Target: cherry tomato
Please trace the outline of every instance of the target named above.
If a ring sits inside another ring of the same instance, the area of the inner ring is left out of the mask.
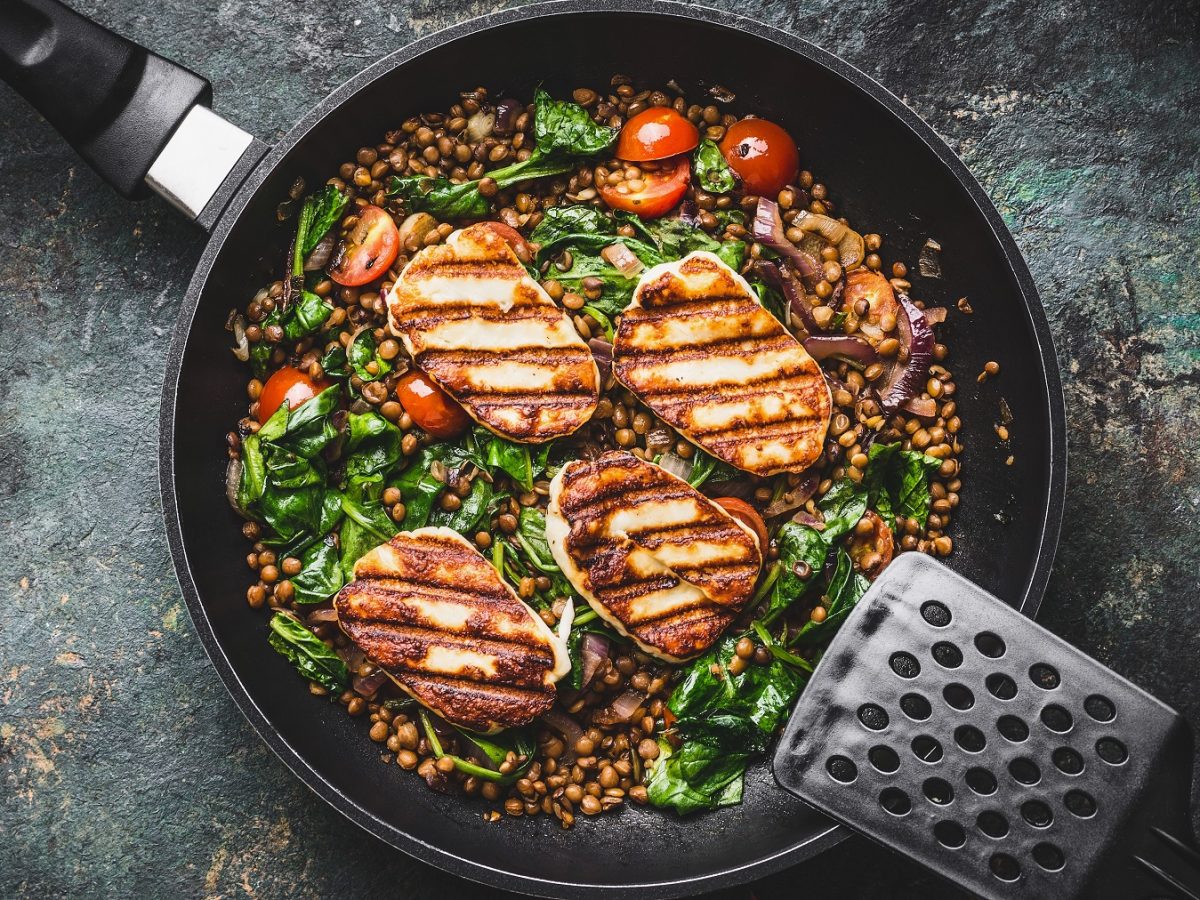
[[[463,433],[470,425],[471,420],[462,407],[423,372],[412,370],[400,379],[396,387],[396,394],[402,406],[418,426],[435,438],[451,438]]]
[[[730,126],[720,144],[721,151],[728,163],[740,177],[747,193],[772,198],[788,184],[795,180],[799,171],[799,158],[795,142],[782,127],[764,119],[745,118]]]
[[[620,159],[637,162],[657,160],[689,152],[699,145],[700,138],[697,126],[671,107],[650,107],[629,119],[621,130],[615,155]]]
[[[740,521],[756,534],[760,550],[765,552],[769,538],[765,522],[760,514],[747,502],[738,498],[730,497],[714,498],[714,502],[721,506],[732,516]]]
[[[866,314],[863,318],[872,326],[878,326],[885,314],[891,315],[894,319],[900,315],[900,308],[891,285],[883,275],[865,268],[859,268],[846,273],[843,305],[852,311],[859,300],[865,300],[868,306]],[[864,328],[863,333],[875,344],[886,337],[881,330]]]
[[[400,245],[398,230],[390,215],[379,207],[369,205],[360,209],[358,222],[336,252],[333,265],[328,269],[329,276],[337,283],[346,286],[361,286],[382,277],[388,270],[397,257]]]
[[[599,188],[602,199],[612,208],[632,212],[643,218],[655,218],[668,212],[678,204],[686,192],[690,179],[690,164],[687,156],[681,156],[659,171],[644,171],[641,180],[644,186],[636,192],[631,192],[627,181],[619,182],[615,185],[606,184]]]
[[[892,559],[894,554],[894,539],[892,531],[878,514],[869,509],[857,524],[850,544],[849,553],[856,566],[870,579],[877,577]]]
[[[523,263],[529,263],[533,258],[532,249],[527,240],[513,227],[505,223],[497,221],[486,221],[479,224],[487,228],[505,241]]]
[[[304,372],[296,368],[285,366],[274,372],[268,379],[263,388],[258,401],[257,417],[260,423],[266,423],[286,399],[289,409],[294,409],[330,386],[330,382],[324,380],[314,381]]]

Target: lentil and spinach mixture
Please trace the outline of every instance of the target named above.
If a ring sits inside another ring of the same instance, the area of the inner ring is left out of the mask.
[[[737,99],[717,88],[702,98],[683,97],[676,85],[647,88],[619,75],[601,90],[583,86],[561,101],[539,90],[529,104],[475,88],[445,110],[411,117],[358,151],[316,191],[297,181],[278,213],[297,230],[281,275],[228,318],[237,357],[248,366],[247,413],[228,434],[230,501],[245,519],[250,608],[269,614],[269,644],[294,663],[311,691],[362,719],[387,762],[417,773],[433,790],[481,798],[484,819],[547,813],[569,828],[579,814],[594,815],[634,802],[688,812],[740,802],[745,767],[763,756],[834,630],[896,551],[950,554],[950,527],[960,488],[955,383],[933,329],[945,316],[912,296],[904,262],[884,263],[881,235],[853,231],[826,186],[801,167],[793,139],[770,121],[733,114]],[[743,274],[761,301],[821,363],[834,400],[823,455],[808,471],[755,479],[690,444],[614,380],[609,363],[613,330],[644,268],[706,249]],[[345,637],[331,603],[361,555],[400,532],[428,525],[448,526],[468,539],[552,628],[571,602],[575,614],[568,641],[573,666],[552,712],[525,728],[484,736],[457,729],[417,705]],[[646,654],[608,627],[571,588],[547,547],[544,518],[550,479],[565,462],[623,448],[687,480],[767,538],[759,587],[745,612],[712,648],[696,659],[672,665]],[[512,443],[476,425],[418,370],[387,328],[387,295],[409,259],[466,223],[494,221],[519,258],[594,350],[601,373],[601,398],[592,420],[572,436],[538,445]]]

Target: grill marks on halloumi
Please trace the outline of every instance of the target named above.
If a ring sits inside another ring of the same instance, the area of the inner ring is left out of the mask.
[[[355,580],[340,591],[334,602],[341,628],[352,641],[401,688],[425,706],[454,724],[484,732],[527,724],[552,706],[556,697],[555,682],[571,668],[565,647],[550,629],[500,578],[495,569],[461,536],[447,528],[424,528],[401,533],[361,558],[355,566]]]
[[[678,261],[650,268],[638,283],[632,304],[623,312],[614,342],[613,361],[615,376],[657,414],[703,450],[738,468],[760,476],[805,470],[820,457],[831,413],[831,396],[819,365],[778,321],[757,302],[747,282],[712,254],[699,250]]]
[[[472,418],[501,437],[524,442],[541,442],[572,433],[590,419],[599,399],[599,374],[591,352],[567,316],[526,271],[508,244],[485,225],[475,225],[451,234],[446,243],[423,249],[407,264],[388,298],[390,331],[399,337],[417,365],[460,403]]]
[[[763,559],[756,537],[718,505],[660,467],[623,452],[609,452],[591,462],[575,461],[564,467],[551,483],[546,534],[556,561],[576,589],[603,618],[649,653],[670,662],[694,657],[712,645],[751,599]]]

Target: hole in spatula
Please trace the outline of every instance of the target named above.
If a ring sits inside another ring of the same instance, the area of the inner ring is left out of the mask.
[[[1096,745],[1096,752],[1103,761],[1111,765],[1121,765],[1128,759],[1128,751],[1122,742],[1112,737],[1100,738]]]
[[[977,649],[981,654],[989,658],[998,658],[1004,655],[1006,648],[1004,641],[998,636],[990,632],[982,632],[975,637],[974,642]]]
[[[993,874],[999,879],[1006,882],[1013,882],[1019,879],[1021,872],[1018,862],[1008,854],[998,853],[993,855],[989,861],[989,866]]]
[[[858,717],[863,725],[872,731],[881,731],[887,728],[890,720],[884,708],[872,703],[862,704],[858,711]]]
[[[1094,694],[1087,697],[1084,703],[1085,710],[1090,717],[1097,721],[1106,723],[1113,720],[1116,714],[1115,705],[1106,697]]]
[[[1042,723],[1051,731],[1062,734],[1070,731],[1073,725],[1073,716],[1064,708],[1055,704],[1050,704],[1042,710],[1040,716]]]
[[[1001,839],[1009,833],[1009,825],[1007,820],[1000,812],[993,810],[985,810],[978,815],[976,822],[978,828],[987,836],[994,839]]]
[[[921,735],[913,739],[911,746],[915,756],[922,761],[930,764],[938,762],[943,758],[943,749],[940,743],[934,738],[928,735]]]
[[[973,707],[975,701],[973,693],[963,684],[953,683],[946,686],[943,690],[943,696],[946,703],[956,710],[964,711]]]
[[[1003,673],[994,673],[985,680],[986,689],[997,699],[1007,701],[1013,699],[1018,691],[1016,683],[1011,677]]]
[[[954,800],[954,794],[952,786],[942,778],[934,777],[924,780],[922,790],[926,798],[931,802],[937,805],[948,805]]]
[[[874,768],[885,774],[892,774],[898,770],[900,764],[898,754],[890,747],[878,744],[869,751],[868,758]]]
[[[969,787],[976,793],[983,796],[989,796],[997,791],[997,781],[992,773],[982,767],[973,767],[966,772],[965,780]]]
[[[1074,789],[1064,795],[1064,806],[1074,815],[1080,818],[1089,818],[1096,814],[1097,806],[1095,799],[1084,790]]]
[[[939,642],[932,647],[932,656],[937,663],[944,668],[954,669],[962,665],[963,659],[962,653],[956,645],[948,642]]]
[[[1020,756],[1009,763],[1008,770],[1011,776],[1018,782],[1025,785],[1037,784],[1041,777],[1039,767],[1031,760]]]
[[[935,601],[928,601],[921,606],[921,614],[925,621],[932,626],[937,627],[945,627],[949,625],[952,617],[949,609],[939,602]]]
[[[1065,866],[1065,858],[1062,850],[1055,845],[1048,842],[1043,842],[1034,847],[1031,854],[1038,865],[1048,871],[1059,871]]]
[[[997,729],[1001,735],[1009,741],[1015,743],[1021,743],[1029,737],[1029,726],[1021,719],[1012,715],[1000,716],[997,722]]]
[[[1080,775],[1084,770],[1084,762],[1082,756],[1072,748],[1066,747],[1061,747],[1052,752],[1052,761],[1056,768],[1068,775]]]
[[[905,816],[911,809],[911,802],[907,794],[898,788],[888,787],[880,795],[880,805],[888,812],[897,816]]]
[[[954,731],[955,740],[959,747],[968,752],[974,753],[982,751],[986,746],[986,739],[980,730],[970,725],[962,725]]]
[[[906,679],[916,678],[920,673],[920,665],[917,659],[911,654],[906,652],[901,651],[893,654],[890,659],[890,665],[893,671],[899,676]]]
[[[1022,804],[1021,809],[1022,816],[1028,824],[1036,828],[1047,828],[1053,823],[1053,815],[1049,807],[1040,800],[1029,800]]]
[[[966,835],[964,830],[958,823],[948,820],[943,820],[935,825],[933,830],[936,838],[942,845],[950,849],[957,849],[965,845]]]
[[[836,755],[831,757],[827,760],[826,767],[828,772],[833,779],[843,784],[851,784],[857,777],[857,767],[853,761],[844,756]]]
[[[1039,663],[1032,666],[1029,671],[1029,676],[1033,684],[1042,689],[1048,691],[1056,689],[1059,685],[1061,680],[1058,671],[1048,664]]]
[[[914,693],[904,694],[900,701],[900,707],[906,716],[916,721],[923,721],[929,718],[932,711],[930,703],[924,696]]]

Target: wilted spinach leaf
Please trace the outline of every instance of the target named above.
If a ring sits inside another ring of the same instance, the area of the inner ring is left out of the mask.
[[[710,480],[719,481],[727,481],[739,476],[740,472],[725,462],[716,458],[697,447],[694,452],[692,469],[687,479],[689,484],[698,488]]]
[[[448,511],[438,506],[433,507],[428,518],[428,525],[448,527],[468,537],[473,537],[487,517],[490,503],[494,493],[492,487],[484,478],[477,477],[471,481],[471,491],[465,498],[461,498],[461,505],[457,510]]]
[[[374,336],[370,330],[364,328],[351,342],[346,351],[346,360],[353,372],[364,382],[369,382],[386,376],[392,370],[392,364],[388,361],[379,356]],[[368,367],[371,363],[375,363],[375,372],[371,371]]]
[[[710,193],[722,194],[733,190],[736,184],[733,171],[729,166],[716,143],[705,138],[696,149],[693,159],[693,164],[696,183],[704,190]]]
[[[301,571],[291,578],[295,591],[294,600],[296,604],[314,604],[326,601],[344,585],[343,573],[336,544],[332,537],[327,537],[313,544],[303,554]]]
[[[544,247],[555,243],[565,238],[581,235],[597,235],[612,236],[616,234],[616,225],[613,219],[596,206],[578,204],[551,207],[545,211],[542,219],[530,234],[530,240]]]
[[[304,207],[311,209],[303,235],[298,237],[298,245],[302,259],[306,259],[316,246],[340,218],[349,201],[349,196],[344,194],[333,185],[326,185],[323,189],[305,198]],[[301,221],[305,218],[302,208]]]
[[[321,685],[328,690],[340,693],[348,688],[350,681],[348,669],[341,659],[307,628],[286,614],[276,613],[269,622],[270,631],[269,642],[274,649],[291,661],[304,677]]]
[[[347,418],[347,440],[344,451],[346,455],[345,474],[348,479],[380,478],[396,467],[402,456],[400,447],[402,435],[398,428],[378,413],[371,411],[360,414],[350,413]]]
[[[659,741],[660,755],[646,782],[649,803],[661,808],[671,808],[681,815],[738,804],[742,798],[745,770],[752,754],[743,750],[701,740],[689,740],[675,751],[667,741]]]
[[[780,529],[776,537],[779,553],[779,573],[764,619],[770,621],[808,591],[815,577],[820,575],[829,552],[830,545],[823,533],[810,526],[788,521]],[[801,574],[807,567],[807,574]]]
[[[791,643],[813,643],[831,637],[869,587],[868,579],[855,569],[848,553],[840,546],[836,551],[836,567],[826,590],[830,602],[825,620],[820,622],[810,621],[806,622]]]

